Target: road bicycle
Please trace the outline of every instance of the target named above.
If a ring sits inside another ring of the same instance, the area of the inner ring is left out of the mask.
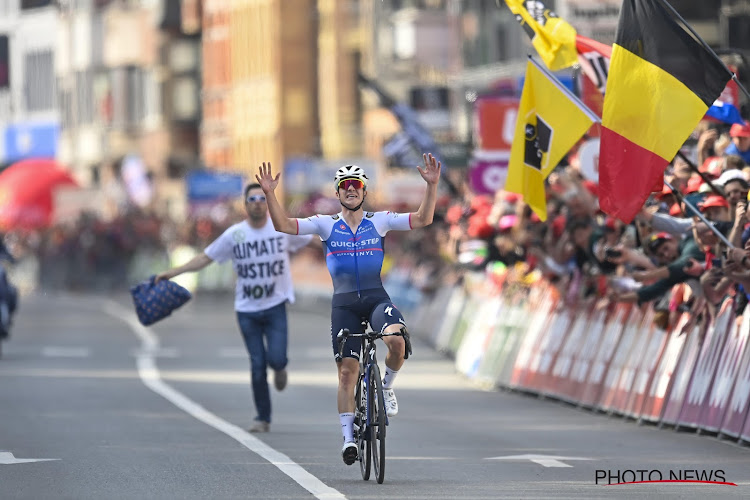
[[[6,268],[2,260],[8,260],[7,257],[0,255],[0,357],[2,357],[2,344],[9,336],[12,323],[12,317],[16,308],[18,297],[18,291],[8,280]],[[13,259],[8,261],[12,263]]]
[[[404,326],[399,332],[389,333],[367,331],[367,321],[362,321],[364,333],[350,333],[348,329],[342,329],[337,336],[340,358],[347,338],[361,338],[362,347],[359,363],[359,374],[355,394],[355,402],[354,435],[358,449],[358,459],[363,480],[369,480],[372,465],[377,483],[382,484],[385,476],[385,448],[386,430],[388,423],[385,407],[382,383],[382,379],[376,357],[376,340],[388,336],[402,336],[405,341],[405,360],[411,353],[411,345],[408,333]]]

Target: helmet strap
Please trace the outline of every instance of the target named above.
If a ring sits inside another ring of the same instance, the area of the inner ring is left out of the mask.
[[[351,211],[354,212],[358,211],[362,206],[364,202],[364,200],[358,205],[354,208],[350,208],[345,205],[341,200],[339,200],[341,205],[346,209]]]
[[[363,192],[363,201],[354,208],[350,208],[345,205],[339,195],[339,201],[342,207],[353,212],[355,212],[359,210],[362,206],[365,200],[365,196]]]

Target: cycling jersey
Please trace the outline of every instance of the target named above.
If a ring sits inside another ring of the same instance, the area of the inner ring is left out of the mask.
[[[355,235],[343,218],[341,213],[333,215],[318,215],[303,219],[297,219],[297,234],[317,234],[324,243],[326,251],[326,262],[334,286],[333,305],[350,303],[363,296],[388,296],[383,287],[380,274],[382,267],[384,254],[383,238],[389,230],[411,230],[410,214],[387,212],[368,212],[363,216]]]

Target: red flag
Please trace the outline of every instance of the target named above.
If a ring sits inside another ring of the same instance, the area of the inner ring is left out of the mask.
[[[596,86],[603,95],[604,93],[608,75],[612,49],[610,46],[582,36],[577,34],[576,39],[576,46],[578,54],[578,60],[584,72]]]

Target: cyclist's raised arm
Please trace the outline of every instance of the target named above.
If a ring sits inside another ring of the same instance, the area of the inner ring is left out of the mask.
[[[431,154],[423,154],[425,168],[423,169],[417,166],[418,171],[422,177],[427,183],[427,188],[425,192],[423,200],[417,212],[412,213],[410,216],[411,228],[417,228],[424,227],[432,223],[437,199],[437,189],[441,171],[441,163]]]
[[[266,196],[269,213],[273,223],[274,227],[277,231],[293,235],[298,234],[298,225],[296,220],[288,217],[275,196],[275,189],[279,184],[280,173],[275,176],[272,175],[270,163],[263,162],[262,166],[259,169],[259,173],[256,178]]]

